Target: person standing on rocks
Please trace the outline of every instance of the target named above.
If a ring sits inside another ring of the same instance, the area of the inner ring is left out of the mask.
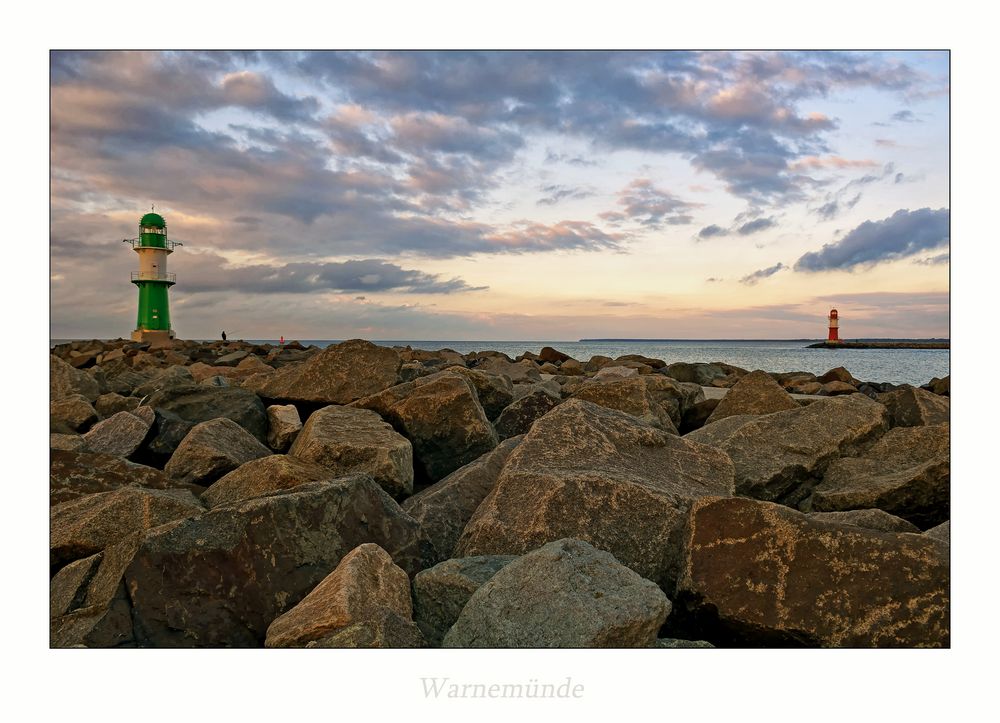
[[[223,330],[221,333],[221,337],[223,341],[226,341],[227,339],[227,335],[225,331]]]

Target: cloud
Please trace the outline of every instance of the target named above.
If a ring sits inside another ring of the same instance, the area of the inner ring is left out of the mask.
[[[459,278],[442,279],[438,276],[411,269],[405,269],[393,263],[376,259],[364,259],[341,262],[296,262],[276,266],[262,264],[238,266],[226,265],[222,257],[209,253],[191,254],[182,267],[183,287],[186,293],[229,291],[260,294],[299,294],[328,291],[337,292],[388,292],[426,294],[444,294],[483,290],[487,287],[472,287]]]
[[[852,179],[834,191],[826,195],[824,203],[813,210],[822,220],[830,220],[853,208],[861,199],[863,195],[863,189],[867,186],[888,179],[893,179],[893,183],[899,183],[905,180],[904,174],[896,172],[894,163],[887,163],[882,168],[881,172],[876,174],[868,174]]]
[[[599,214],[602,219],[617,224],[627,221],[633,221],[652,229],[658,229],[665,225],[684,225],[693,222],[689,212],[701,205],[684,201],[667,191],[656,187],[650,179],[636,179],[619,192],[618,203],[625,210],[621,212],[613,211]]]
[[[897,122],[916,123],[922,122],[913,112],[907,109],[904,109],[892,114],[890,120]]]
[[[724,236],[728,235],[728,230],[716,224],[712,224],[701,229],[698,233],[698,239],[702,240],[710,238]]]
[[[815,211],[822,219],[827,220],[833,219],[845,211],[854,207],[862,199],[862,193],[858,192],[852,197],[843,199],[834,197],[834,199],[818,207]]]
[[[779,262],[773,266],[763,269],[758,270],[740,279],[740,283],[747,285],[754,285],[763,279],[767,278],[788,267]]]
[[[882,122],[874,122],[873,125],[877,126],[886,127],[900,123],[920,123],[924,122],[914,112],[908,109],[904,109],[894,113],[890,116],[888,121]],[[926,97],[927,93],[918,93],[917,95]]]
[[[279,120],[288,121],[311,122],[320,105],[317,99],[313,97],[298,98],[281,92],[269,77],[257,72],[243,70],[224,75],[220,84],[222,103],[268,114]]]
[[[941,265],[950,263],[950,252],[946,252],[914,261],[914,263],[921,265]]]
[[[524,221],[502,232],[492,234],[486,238],[494,251],[518,252],[543,250],[580,250],[593,249],[620,250],[622,241],[627,237],[622,233],[607,233],[590,223],[577,221],[564,221],[554,224],[543,224]]]
[[[812,272],[837,269],[850,270],[910,256],[919,252],[939,247],[949,242],[949,210],[944,208],[938,209],[924,208],[912,211],[902,208],[889,217],[878,221],[866,221],[847,233],[839,241],[824,245],[821,250],[803,255],[795,264],[795,271]]]
[[[737,232],[741,235],[750,235],[777,226],[777,221],[771,216],[766,218],[759,218],[745,223],[738,227]]]
[[[539,188],[546,195],[535,202],[539,205],[554,205],[563,200],[571,199],[578,200],[594,196],[596,192],[591,188],[586,188],[569,186],[558,184],[549,184]]]
[[[563,153],[558,153],[551,149],[547,149],[546,152],[545,162],[550,164],[555,163],[564,163],[579,167],[591,167],[597,165],[597,161],[583,157],[582,155],[571,155]]]
[[[827,156],[823,157],[815,156],[807,156],[796,161],[789,166],[790,170],[798,171],[832,169],[841,170],[843,169],[877,167],[879,165],[876,161],[869,159],[847,159],[837,156]]]
[[[880,147],[884,147],[893,148],[898,147],[899,144],[895,141],[891,139],[877,138],[879,139],[875,139],[875,145]]]

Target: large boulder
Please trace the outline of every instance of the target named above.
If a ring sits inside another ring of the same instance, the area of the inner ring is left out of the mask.
[[[398,433],[373,410],[330,405],[312,413],[296,438],[289,451],[290,456],[328,468],[334,477],[354,473],[367,474],[390,494],[397,497],[409,494],[413,489],[413,449],[410,441]]]
[[[425,648],[427,644],[417,626],[409,619],[388,610],[376,611],[372,616],[349,625],[321,638],[305,643],[304,648]]]
[[[175,480],[207,486],[228,472],[253,459],[270,455],[271,451],[237,423],[224,416],[195,425],[184,439],[166,464],[164,471]]]
[[[134,411],[138,406],[141,400],[135,397],[126,397],[114,392],[109,392],[99,396],[94,405],[95,410],[103,418],[107,418],[121,411]]]
[[[936,539],[950,545],[950,519],[930,529],[926,530],[923,534],[934,539]]]
[[[59,568],[68,562],[92,555],[132,533],[143,531],[172,520],[199,514],[205,509],[188,490],[155,490],[136,487],[125,487],[114,491],[94,494],[54,505],[50,509],[50,566]]]
[[[877,395],[876,400],[885,405],[889,413],[890,427],[907,427],[940,424],[950,422],[950,398],[938,395],[920,388],[906,387],[889,392]]]
[[[309,642],[319,640],[357,623],[378,619],[386,613],[394,614],[406,620],[412,620],[412,610],[409,579],[405,571],[395,565],[389,554],[375,543],[365,543],[352,550],[340,562],[335,569],[295,606],[275,619],[268,628],[264,646],[273,648],[302,647]]]
[[[50,432],[69,434],[86,432],[99,419],[98,412],[86,397],[80,394],[73,394],[68,396],[50,401]]]
[[[620,411],[631,415],[646,423],[674,434],[678,433],[669,415],[653,396],[644,379],[636,377],[599,382],[591,382],[583,385],[573,393],[572,398],[594,403],[603,407]]]
[[[267,364],[255,355],[249,355],[237,364],[237,370],[241,376],[249,376],[257,373],[273,371],[275,368]]]
[[[126,396],[137,396],[132,393],[141,385],[150,380],[148,374],[133,369],[122,362],[117,362],[114,367],[105,373],[105,392],[111,392]]]
[[[856,381],[848,370],[841,366],[832,369],[817,378],[818,383],[825,384],[832,382],[837,382],[854,386]]]
[[[54,505],[97,493],[109,492],[126,487],[138,487],[150,489],[185,488],[159,470],[131,462],[112,455],[90,453],[82,450],[75,451],[52,449],[50,453],[50,504]]]
[[[240,376],[238,370],[234,368],[221,368],[210,365],[203,362],[197,362],[188,367],[188,369],[194,381],[200,384],[215,377],[223,376],[227,378]]]
[[[675,427],[679,429],[684,415],[698,403],[705,400],[704,390],[698,384],[679,382],[661,374],[642,376],[642,380],[653,399],[666,411]]]
[[[132,392],[133,396],[142,397],[148,397],[160,393],[165,393],[173,390],[188,388],[201,379],[196,379],[188,367],[176,365],[162,369],[152,371],[149,379],[136,386]]]
[[[653,369],[664,369],[667,365],[663,360],[652,358],[637,354],[627,354],[619,356],[615,360],[616,363],[631,362],[639,363],[643,365],[648,366]]]
[[[538,420],[508,458],[496,484],[467,525],[452,556],[523,554],[565,536],[581,539],[612,553],[619,561],[651,580],[665,584],[674,578],[679,528],[691,500],[707,495],[733,494],[733,466],[726,454],[710,446],[693,443],[646,424],[627,414],[572,398]]]
[[[931,426],[899,427],[891,430],[861,456],[841,459],[832,462],[809,500],[809,509],[816,511],[831,511],[876,508],[903,518],[924,529],[949,519],[950,499],[950,460],[949,423]]]
[[[77,434],[50,433],[49,438],[50,450],[75,451],[82,451],[84,447],[83,435]]]
[[[593,355],[584,365],[584,370],[587,372],[596,372],[604,367],[614,363],[614,359],[613,358],[601,355]]]
[[[460,373],[444,371],[387,389],[376,395],[356,401],[351,406],[375,411],[412,443],[415,473],[420,481],[435,482],[494,448],[497,444],[496,434],[479,402],[474,386]]]
[[[545,346],[541,350],[538,356],[539,361],[544,362],[548,362],[558,364],[573,359],[569,355],[559,351],[549,346]]]
[[[537,419],[550,411],[563,401],[560,397],[545,389],[538,389],[510,403],[500,414],[497,418],[494,425],[497,433],[498,439],[503,440],[526,433]]]
[[[548,544],[505,565],[473,594],[443,641],[446,647],[649,647],[655,640],[659,629],[671,610],[671,603],[658,587],[618,562],[612,555],[580,540],[562,539]]]
[[[145,441],[136,456],[139,461],[162,468],[167,462],[196,423],[183,419],[173,412],[160,408],[154,408],[154,421]]]
[[[506,440],[493,450],[453,472],[442,480],[428,487],[403,501],[402,508],[418,522],[428,543],[427,556],[424,561],[424,566],[429,567],[451,557],[462,531],[483,500],[493,488],[510,454],[522,440],[520,436]]]
[[[858,391],[856,387],[849,383],[834,380],[822,384],[820,389],[817,393],[824,396],[835,396],[855,394]]]
[[[266,408],[268,423],[267,443],[274,450],[278,452],[284,452],[291,446],[303,426],[297,408],[293,405],[272,405]]]
[[[793,394],[818,395],[823,391],[823,385],[815,381],[800,381],[790,384],[784,387],[788,392]]]
[[[791,396],[766,372],[758,370],[744,376],[732,386],[705,422],[709,424],[734,415],[760,415],[787,410],[795,409],[799,406]]]
[[[210,508],[271,494],[312,482],[330,480],[338,476],[332,473],[328,468],[287,455],[275,454],[250,460],[226,474],[208,487],[201,496],[202,501]]]
[[[715,364],[697,363],[677,362],[667,366],[664,371],[666,375],[681,382],[695,383],[701,386],[710,386],[713,380],[727,375],[722,368]]]
[[[409,575],[418,571],[420,557],[417,526],[380,487],[368,478],[360,475],[331,481],[309,483],[275,494],[215,508],[199,516],[159,527],[148,534],[124,576],[133,605],[136,640],[143,645],[168,647],[257,646],[263,643],[268,624],[295,605],[336,567],[344,555],[364,542],[378,543]]]
[[[258,375],[259,383],[253,384],[250,379],[243,385],[269,400],[316,405],[345,404],[377,393],[398,383],[401,364],[399,353],[390,348],[378,346],[367,341],[355,339],[329,346],[300,364],[284,366],[273,373]]]
[[[414,619],[427,642],[436,647],[440,645],[445,635],[454,624],[472,595],[505,565],[518,558],[514,556],[476,556],[454,559],[448,559],[418,573],[413,580]]]
[[[83,371],[76,369],[55,355],[50,355],[50,400],[59,400],[77,394],[82,395],[87,401],[92,402],[96,400],[101,392],[98,382],[90,375]]]
[[[499,357],[487,357],[479,362],[476,368],[492,374],[505,376],[514,383],[525,382],[536,382],[541,381],[541,375],[537,365],[533,361],[526,359],[513,363]]]
[[[221,356],[216,359],[214,363],[216,366],[227,367],[234,367],[249,356],[249,352],[246,350],[237,350]]]
[[[620,379],[634,378],[639,376],[639,371],[635,368],[624,366],[604,366],[590,379],[595,382],[614,381]]]
[[[83,436],[87,451],[126,458],[130,458],[137,452],[150,431],[154,414],[152,409],[145,407],[143,416],[127,411],[121,411],[98,423]]]
[[[91,648],[131,647],[135,645],[131,615],[131,605],[123,581],[124,571],[137,550],[143,532],[131,534],[107,546],[103,551],[68,564],[53,576],[50,582],[50,646],[54,648],[86,646]]]
[[[563,390],[559,383],[554,379],[549,379],[544,381],[532,383],[529,382],[513,385],[513,400],[516,401],[530,394],[540,391],[545,391],[555,397],[564,398]]]
[[[769,375],[783,388],[789,391],[804,384],[815,383],[817,379],[816,375],[810,372],[800,371],[793,371],[791,372],[770,372]]]
[[[493,420],[497,418],[504,409],[514,401],[514,391],[512,383],[508,377],[498,374],[488,373],[479,369],[469,369],[462,365],[457,366],[449,366],[446,370],[460,374],[470,381],[476,390],[479,401],[488,419]]]
[[[817,520],[781,505],[742,498],[699,499],[692,508],[685,531],[683,561],[674,605],[713,643],[745,645],[799,645],[833,647],[947,647],[949,643],[949,573],[948,546],[923,535],[891,533]]]
[[[928,384],[923,387],[936,394],[946,396],[950,396],[950,375],[943,378],[932,378]]]
[[[228,418],[245,429],[260,441],[265,443],[267,432],[267,418],[265,408],[260,398],[250,390],[234,387],[218,387],[195,384],[185,384],[159,391],[151,395],[144,404],[148,406],[173,412],[182,419],[196,424],[218,418]]]
[[[889,425],[885,407],[860,394],[819,401],[808,406],[759,416],[739,415],[726,418],[685,435],[684,439],[714,446],[723,451],[732,459],[736,472],[736,493],[769,501],[784,500],[791,494],[793,502],[801,487],[807,487],[821,477],[829,463],[842,456],[850,456],[885,433]]]

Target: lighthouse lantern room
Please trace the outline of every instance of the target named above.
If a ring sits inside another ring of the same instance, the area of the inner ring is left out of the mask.
[[[137,286],[139,294],[138,302],[137,325],[131,336],[134,341],[148,341],[157,344],[169,344],[175,335],[171,328],[168,298],[168,290],[176,281],[175,275],[167,271],[167,258],[180,243],[168,241],[165,218],[154,212],[143,215],[139,222],[140,230],[138,238],[124,239],[123,243],[129,243],[139,256],[139,270],[131,272],[131,282]]]
[[[828,320],[829,321],[828,338],[827,343],[840,343],[839,334],[839,322],[837,309],[830,309]]]

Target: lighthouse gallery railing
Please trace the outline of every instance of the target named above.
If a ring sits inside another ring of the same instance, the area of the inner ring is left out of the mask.
[[[141,238],[133,238],[131,239],[123,239],[122,243],[129,243],[134,248],[142,248],[165,249],[172,251],[175,246],[183,246],[182,242],[165,240],[163,245],[145,244]]]
[[[149,272],[133,271],[131,274],[131,281],[166,281],[172,283],[176,283],[176,273],[153,273]]]

